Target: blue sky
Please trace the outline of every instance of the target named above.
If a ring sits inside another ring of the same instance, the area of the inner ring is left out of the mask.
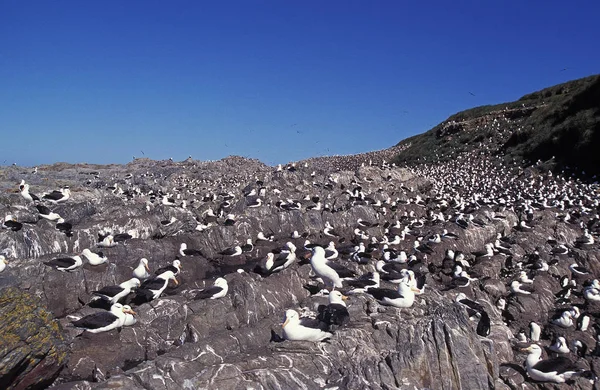
[[[386,148],[409,136],[426,131],[455,112],[475,106],[510,101],[534,90],[600,72],[600,31],[597,26],[600,4],[596,1],[567,2],[563,1],[278,1],[32,1],[0,1],[0,136],[3,144],[0,165],[15,163],[28,166],[58,162],[125,163],[136,157],[212,160],[234,154],[256,158],[272,165],[314,156],[355,153]]]

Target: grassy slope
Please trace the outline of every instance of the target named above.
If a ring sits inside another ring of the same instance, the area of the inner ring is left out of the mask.
[[[473,149],[481,139],[492,137],[496,139],[499,152],[509,159],[524,160],[532,162],[539,160],[545,161],[556,157],[548,167],[559,170],[567,166],[576,167],[590,174],[600,174],[600,75],[596,75],[572,81],[529,94],[514,102],[478,107],[457,113],[427,132],[401,141],[397,146],[410,145],[396,157],[396,163],[412,164],[425,161],[430,162],[450,158],[457,153]],[[500,137],[495,130],[482,124],[484,120],[507,115],[511,118],[510,133]],[[448,125],[453,121],[459,124]]]

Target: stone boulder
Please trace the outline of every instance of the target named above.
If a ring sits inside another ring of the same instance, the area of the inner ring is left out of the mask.
[[[8,287],[0,290],[0,389],[43,389],[52,383],[68,360],[68,347],[59,324],[45,308],[41,301],[27,292],[14,287]]]

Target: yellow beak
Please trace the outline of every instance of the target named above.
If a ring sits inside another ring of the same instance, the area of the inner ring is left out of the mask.
[[[145,268],[148,272],[150,272],[149,268],[147,264],[144,264]]]
[[[128,313],[134,315],[138,314],[137,313],[130,309],[126,309],[122,311],[125,313]]]
[[[6,264],[8,264],[8,261],[5,259],[2,261]]]
[[[416,293],[420,293],[422,291],[416,288],[412,287],[411,287],[411,290]]]
[[[179,283],[176,278],[173,278],[173,280],[177,286]]]
[[[348,298],[348,296],[346,296],[342,295],[342,300],[346,301]]]
[[[289,320],[289,319],[286,318],[285,322],[282,324],[282,328],[283,328],[288,324]]]

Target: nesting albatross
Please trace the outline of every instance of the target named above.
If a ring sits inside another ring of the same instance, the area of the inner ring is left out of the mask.
[[[111,307],[110,311],[104,311],[92,314],[72,322],[75,327],[84,329],[91,333],[96,333],[105,332],[117,328],[122,327],[125,322],[127,313],[132,314],[137,314],[128,307],[130,306],[125,307],[119,303],[115,303]]]
[[[283,336],[286,340],[297,341],[309,341],[318,342],[326,339],[332,337],[332,333],[326,331],[327,325],[319,320],[307,318],[301,319],[298,313],[294,310],[288,309],[285,314],[285,320],[282,326],[283,328]]]

